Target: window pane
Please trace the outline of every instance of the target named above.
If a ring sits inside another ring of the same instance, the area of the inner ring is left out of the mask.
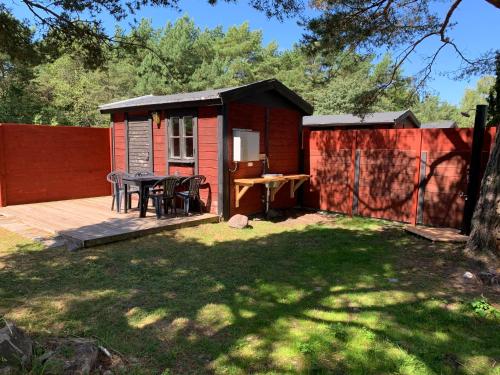
[[[180,134],[180,124],[179,126],[180,121],[179,118],[175,117],[173,118],[171,118],[171,122],[172,126],[171,125],[172,131],[172,135],[175,136],[179,136]]]
[[[171,151],[171,156],[174,157],[180,157],[180,138],[173,138],[171,144],[172,144]]]
[[[190,138],[186,137],[185,139],[186,151],[186,155],[184,155],[188,158],[192,158],[194,155],[193,143],[193,139],[191,136]]]
[[[184,121],[185,133],[186,136],[192,136],[193,134],[193,118],[191,117],[184,117],[183,120]]]

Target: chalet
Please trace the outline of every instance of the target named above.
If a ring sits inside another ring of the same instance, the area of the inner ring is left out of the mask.
[[[176,175],[186,176],[197,174],[205,175],[207,184],[203,187],[202,196],[207,211],[218,214],[226,218],[236,213],[253,214],[264,210],[265,184],[246,185],[241,187],[235,181],[259,177],[264,173],[273,173],[287,175],[297,175],[301,173],[300,146],[302,117],[313,112],[312,106],[276,79],[270,79],[242,86],[160,96],[148,95],[106,104],[99,107],[101,113],[110,113],[112,146],[112,169],[128,172],[151,171],[158,175]],[[297,197],[288,189],[274,190],[271,207],[280,208],[294,207],[297,203]]]

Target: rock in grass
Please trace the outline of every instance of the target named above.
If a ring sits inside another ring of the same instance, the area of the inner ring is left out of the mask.
[[[10,322],[5,321],[5,326],[0,329],[0,367],[17,366],[27,367],[31,364],[33,349],[33,341],[27,336],[25,332]]]
[[[236,214],[231,217],[228,221],[228,223],[229,227],[238,229],[242,229],[248,226],[248,217],[244,215],[238,214]]]
[[[93,340],[82,338],[65,338],[52,340],[50,344],[52,350],[54,354],[49,357],[44,365],[46,374],[59,374],[70,375],[68,374],[83,375],[90,374],[96,366],[99,351],[97,343]]]
[[[467,280],[471,280],[474,279],[474,274],[468,271],[463,274],[463,278]]]

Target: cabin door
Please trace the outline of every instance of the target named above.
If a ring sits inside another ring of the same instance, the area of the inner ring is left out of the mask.
[[[153,171],[152,139],[152,125],[150,121],[146,116],[145,118],[129,119],[127,128],[128,134],[128,173],[134,173],[148,171],[149,173]]]

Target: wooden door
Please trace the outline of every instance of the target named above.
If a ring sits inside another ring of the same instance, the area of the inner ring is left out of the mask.
[[[128,173],[134,173],[146,171],[153,172],[152,139],[152,129],[149,119],[139,120],[128,120]]]

